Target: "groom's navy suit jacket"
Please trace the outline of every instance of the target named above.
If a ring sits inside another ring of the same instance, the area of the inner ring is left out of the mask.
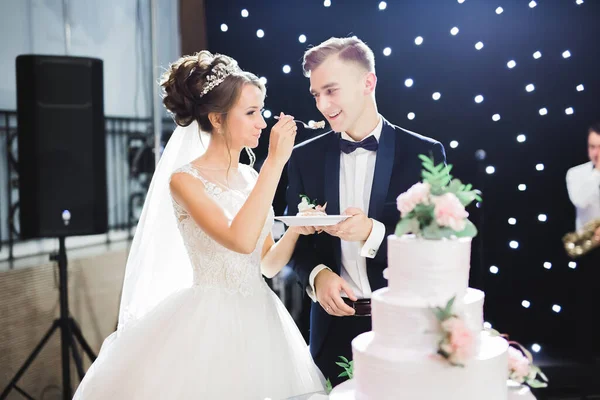
[[[417,155],[422,154],[434,157],[435,164],[446,161],[444,147],[440,142],[393,125],[383,118],[383,125],[376,157],[376,162],[368,212],[368,217],[379,221],[385,225],[386,233],[385,237],[393,233],[400,217],[396,202],[397,196],[421,180],[421,162]],[[288,168],[289,185],[287,191],[288,215],[296,215],[298,211],[297,207],[302,193],[322,205],[327,201],[327,214],[336,216],[345,210],[339,210],[340,134],[332,131],[296,145],[289,161]],[[323,233],[300,237],[290,263],[304,291],[309,284],[309,276],[314,267],[323,263],[339,275],[341,268],[341,246],[339,238]],[[319,354],[329,326],[332,317],[319,306],[313,306],[311,310],[310,327],[310,351],[314,358]],[[372,291],[388,285],[383,275],[383,271],[387,265],[387,239],[384,239],[375,257],[366,259],[368,279]]]

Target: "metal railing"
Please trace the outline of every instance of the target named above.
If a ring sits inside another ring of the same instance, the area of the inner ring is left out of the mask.
[[[109,233],[105,235],[107,244],[116,236],[110,232],[126,232],[116,237],[131,239],[133,230],[137,222],[154,169],[154,138],[151,118],[110,117],[106,116],[106,141]],[[37,250],[25,251],[15,255],[15,248],[25,242],[19,238],[19,195],[18,190],[19,180],[18,147],[17,140],[18,128],[16,111],[0,110],[0,261],[12,261],[21,257],[44,254],[47,252]],[[163,142],[164,144],[175,127],[173,121],[167,118],[163,122]],[[29,246],[35,250],[37,246]]]

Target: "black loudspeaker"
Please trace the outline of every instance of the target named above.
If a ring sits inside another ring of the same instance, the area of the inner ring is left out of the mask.
[[[19,194],[20,234],[23,239],[98,234],[108,231],[107,199],[106,146],[103,95],[103,63],[100,59],[66,56],[21,55],[16,58],[17,92]]]

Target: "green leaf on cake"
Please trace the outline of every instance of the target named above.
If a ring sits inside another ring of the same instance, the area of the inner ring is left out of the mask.
[[[422,154],[419,154],[418,156],[423,162],[423,166],[428,165],[432,165],[433,167],[433,162],[432,158],[430,158]]]
[[[404,218],[399,221],[396,227],[395,234],[397,236],[401,236],[408,233],[415,233],[419,231],[419,224],[417,220],[413,218]]]
[[[350,379],[354,378],[353,377],[353,372],[354,368],[353,365],[353,361],[350,361],[350,365],[348,369],[347,370],[349,378]]]
[[[435,166],[433,158],[420,154],[419,157],[422,161],[423,170],[421,174],[424,181],[430,184],[433,195],[440,195],[439,191],[450,183],[452,179],[450,173],[453,167],[451,164],[447,165],[442,162]]]
[[[453,164],[440,163],[436,164],[431,153],[429,157],[421,153],[418,156],[422,163],[421,175],[424,183],[429,185],[429,195],[427,200],[419,202],[409,214],[403,216],[396,226],[395,235],[400,236],[411,233],[421,238],[431,240],[451,239],[465,237],[475,237],[478,232],[474,224],[465,218],[465,228],[458,232],[446,226],[440,226],[434,217],[435,207],[431,202],[435,197],[450,194],[455,196],[464,208],[474,201],[481,201],[481,191],[473,189],[472,184],[464,184],[458,179],[454,179],[451,174],[453,168]]]
[[[474,237],[477,235],[478,231],[476,227],[471,221],[467,220],[466,221],[465,227],[462,231],[458,232],[455,232],[456,237],[460,238],[463,237]]]
[[[436,176],[439,172],[438,168],[432,163],[423,163],[423,167],[432,174],[429,175]],[[425,170],[424,172],[426,172]]]
[[[413,211],[417,216],[426,216],[431,217],[432,214],[434,209],[434,205],[428,204],[418,203],[415,207]]]
[[[349,361],[346,357],[342,356],[338,356],[338,359],[339,358],[345,362],[336,362],[336,366],[337,365],[344,369],[344,371],[337,376],[340,377],[347,377],[350,379],[354,378],[353,377],[353,361]]]
[[[534,367],[536,370],[537,374],[541,376],[544,381],[548,382],[548,380],[547,376],[543,373],[539,367],[535,366]]]
[[[317,200],[316,198],[312,200],[306,195],[303,194],[299,194],[299,197],[303,200],[305,199],[308,204],[317,205]]]
[[[433,173],[423,170],[422,172],[422,176],[426,181],[430,182],[435,179],[436,179],[436,175]]]
[[[440,240],[446,238],[450,238],[455,235],[455,231],[447,227],[443,227],[436,224],[430,224],[422,228],[423,236],[425,239],[436,240]]]
[[[451,177],[450,171],[451,172],[453,168],[453,165],[451,164],[446,165],[442,163],[441,162],[438,166],[439,169],[438,174],[439,175],[444,176]]]
[[[457,179],[453,179],[449,185],[446,189],[446,192],[449,193],[458,194],[462,189],[463,191],[464,186],[461,182],[461,181]]]
[[[437,307],[433,309],[433,312],[435,316],[438,321],[442,321],[446,319],[445,316],[445,310],[439,307]]]
[[[329,378],[326,381],[326,393],[329,394],[333,389],[332,383],[331,382]]]
[[[442,238],[440,230],[440,227],[436,224],[429,224],[424,227],[422,231],[423,235],[424,238],[434,240],[438,240]]]
[[[531,380],[527,381],[528,386],[529,386],[532,388],[545,388],[549,385],[547,383],[541,382],[535,379],[533,380]]]
[[[481,201],[481,198],[478,192],[479,191],[462,191],[455,193],[455,194],[461,203],[465,207],[470,204],[473,200]]]
[[[415,217],[418,222],[419,226],[419,232],[425,227],[430,226],[433,220],[434,205],[418,204],[413,211]]]
[[[445,310],[444,310],[447,315],[451,315],[452,313],[452,308],[454,304],[456,297],[457,296],[453,296],[448,302],[446,305]]]
[[[529,380],[528,379],[527,384],[533,388],[542,388],[547,387],[547,383],[542,382],[536,379],[535,380],[535,375],[539,375],[545,382],[549,382],[547,376],[543,373],[539,367],[535,365],[531,365],[530,370],[535,373],[534,378],[534,379]]]

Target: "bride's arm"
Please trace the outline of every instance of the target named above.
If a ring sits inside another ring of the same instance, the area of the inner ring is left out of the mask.
[[[268,278],[271,278],[277,274],[290,260],[294,250],[299,234],[290,229],[289,228],[276,244],[272,236],[273,235],[268,235],[263,246],[261,265],[262,274]]]
[[[252,191],[242,207],[230,224],[222,209],[204,190],[202,182],[186,173],[178,173],[173,175],[170,185],[172,195],[176,202],[186,210],[203,231],[220,244],[233,251],[240,253],[249,254],[254,251],[272,203],[278,183],[280,179],[286,159],[283,162],[267,157]]]

